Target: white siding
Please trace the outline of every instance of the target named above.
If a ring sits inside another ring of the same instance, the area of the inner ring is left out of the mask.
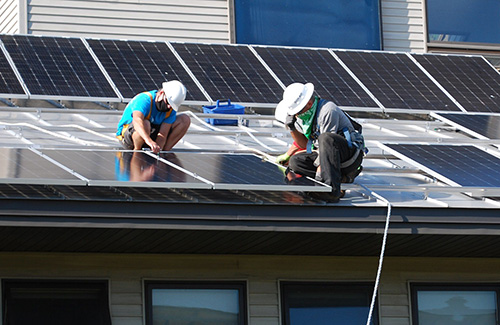
[[[383,50],[392,51],[426,52],[425,19],[424,0],[382,0],[381,4],[383,43]]]
[[[28,34],[47,35],[82,36],[100,38],[110,38],[150,40],[162,40],[194,42],[229,43],[229,12],[227,0],[124,0],[117,1],[94,0],[28,0]]]
[[[18,0],[2,0],[0,3],[0,33],[4,33],[13,34],[19,33],[19,27]]]

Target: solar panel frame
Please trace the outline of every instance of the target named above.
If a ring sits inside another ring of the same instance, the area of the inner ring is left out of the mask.
[[[378,100],[386,110],[399,109],[421,111],[439,110],[440,111],[460,111],[460,108],[432,81],[411,59],[406,53],[367,51],[332,50],[339,58],[359,79],[365,86]]]
[[[331,100],[339,106],[352,107],[360,107],[381,109],[380,107],[362,87],[336,59],[328,49],[322,49],[287,47],[259,46],[251,46],[270,68],[280,81],[286,86],[294,82],[300,82],[305,83],[310,82],[315,85],[315,92],[321,97]]]
[[[282,98],[283,87],[279,83],[255,55],[249,46],[245,45],[225,44],[210,44],[192,43],[170,42],[175,51],[209,96],[212,104],[219,100],[231,99],[231,102],[246,106],[261,107],[274,107]]]
[[[107,102],[120,102],[122,98],[116,93],[97,63],[80,38],[39,36],[31,35],[5,35],[0,35],[0,39],[5,47],[29,92],[29,98],[48,100],[87,100]]]
[[[474,137],[487,140],[492,139],[500,139],[500,114],[486,113],[470,113],[466,114],[462,113],[453,113],[431,112],[431,116],[432,116]]]
[[[500,74],[483,56],[444,54],[418,54],[412,53],[412,55],[449,94],[468,112],[483,112],[500,113]]]
[[[225,153],[227,154],[213,153],[176,152],[174,153],[161,153],[160,158],[170,162],[212,183],[214,189],[229,190],[235,190],[298,191],[331,192],[331,187],[325,184],[316,181],[307,177],[302,177],[291,183],[287,183],[280,166],[265,160],[263,158],[253,154],[247,154]]]
[[[15,98],[20,98],[24,99],[29,97],[18,71],[13,63],[11,58],[2,41],[0,39],[0,97]]]
[[[186,97],[185,104],[208,104],[209,100],[189,73],[178,59],[167,42],[130,40],[96,39],[87,38],[86,40],[90,47],[104,67],[123,97],[125,102],[129,101],[137,94],[141,92],[160,88],[163,81],[172,80],[179,80],[185,85],[188,91]]]
[[[397,157],[417,167],[438,179],[452,186],[473,187],[480,187],[485,188],[496,187],[500,187],[500,157],[484,150],[476,146],[470,145],[432,144],[425,144],[385,143],[380,145],[381,148],[391,153]]]

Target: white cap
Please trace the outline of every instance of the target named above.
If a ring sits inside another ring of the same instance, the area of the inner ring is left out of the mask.
[[[304,108],[311,98],[314,92],[314,85],[311,83],[301,84],[303,83],[292,83],[285,89],[283,95],[283,99],[277,106],[275,112],[275,118],[280,121],[284,122],[287,114],[290,115],[294,115],[300,112]]]
[[[174,81],[163,82],[162,87],[168,102],[176,112],[178,109],[185,100],[187,91],[185,86],[179,81],[173,80]]]

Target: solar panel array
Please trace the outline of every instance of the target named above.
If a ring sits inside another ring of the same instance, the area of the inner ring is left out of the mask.
[[[472,114],[450,113],[439,113],[434,115],[435,117],[475,137],[483,139],[500,139],[500,115],[484,114]]]
[[[477,56],[351,51],[306,48],[164,42],[109,40],[23,35],[0,35],[0,72],[0,95],[7,97],[24,97],[44,99],[60,99],[128,102],[137,93],[158,88],[164,80],[180,79],[188,88],[187,104],[212,104],[221,99],[256,107],[274,107],[281,99],[284,87],[293,82],[314,82],[318,96],[331,100],[344,108],[354,107],[371,108],[382,110],[500,112],[500,75],[484,58]]]
[[[0,173],[0,184],[27,184],[108,186],[121,187],[174,188],[204,189],[285,191],[331,191],[330,187],[305,177],[298,178],[295,182],[287,182],[281,170],[277,165],[250,154],[220,154],[188,153],[163,153],[158,156],[148,152],[113,150],[43,149],[39,150],[24,148],[0,148],[0,161],[3,167]]]

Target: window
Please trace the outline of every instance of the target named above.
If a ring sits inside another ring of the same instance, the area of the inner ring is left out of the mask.
[[[337,48],[381,50],[379,7],[379,0],[359,0],[337,1],[311,0],[306,1],[300,0],[282,0],[278,1],[260,0],[234,0],[235,18],[236,42],[242,44],[254,44]]]
[[[151,325],[163,324],[176,325],[182,325],[186,324],[195,325],[242,325],[247,323],[246,300],[246,287],[244,282],[163,282],[149,281],[145,283],[146,301],[146,324]]]
[[[419,284],[411,284],[413,325],[427,325],[440,324],[449,325],[470,324],[493,325],[498,324],[499,291],[500,285],[459,285],[455,284],[445,285]]]
[[[325,324],[332,325],[351,325],[366,324],[368,317],[369,309],[373,292],[373,285],[369,284],[349,283],[325,283],[303,282],[281,282],[281,297],[283,320],[284,325],[306,325],[310,324],[321,325]],[[378,324],[378,317],[375,309],[372,319],[372,325]]]
[[[500,19],[498,19],[500,11],[500,1],[496,0],[427,0],[427,12],[428,38],[429,42],[450,43],[479,43],[500,44]]]
[[[4,325],[17,324],[29,324],[46,325],[61,324],[84,325],[111,325],[109,309],[107,281],[68,281],[2,280],[3,294],[3,313]]]

